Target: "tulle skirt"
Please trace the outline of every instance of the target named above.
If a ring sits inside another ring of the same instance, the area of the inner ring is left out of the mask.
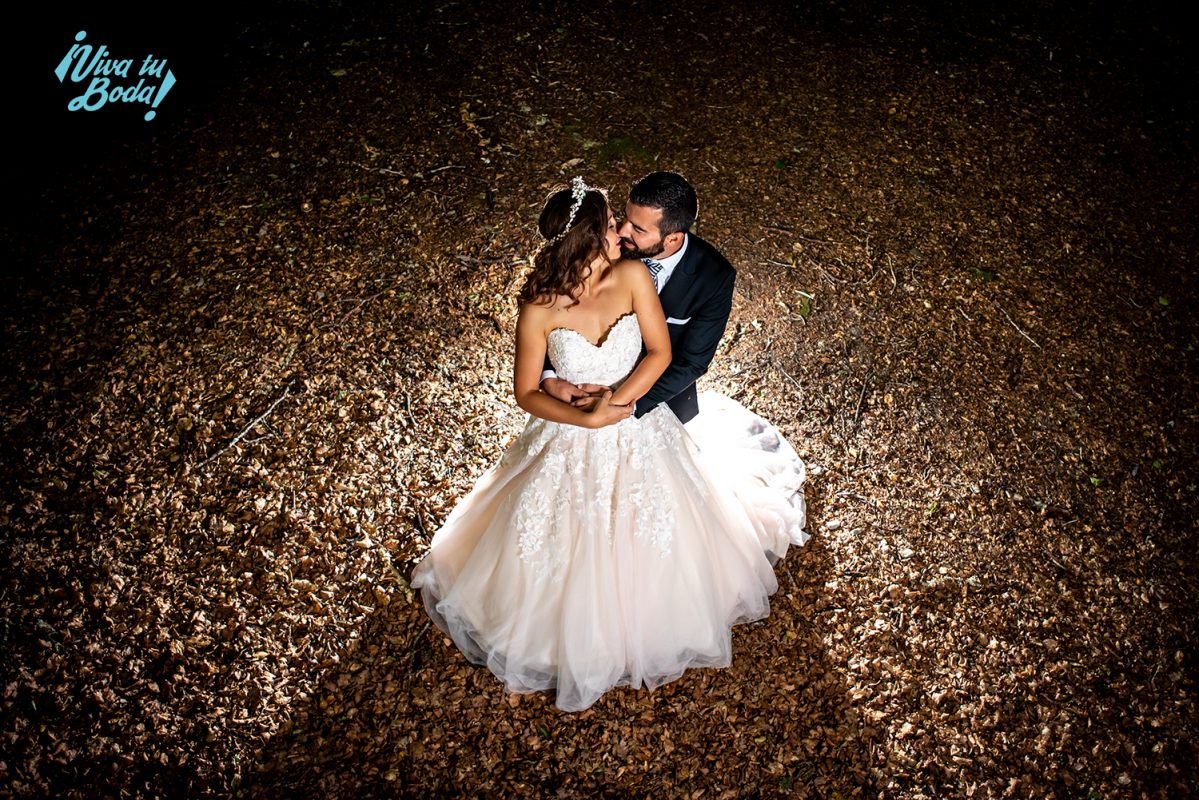
[[[452,512],[414,573],[413,588],[419,588],[430,617],[473,663],[484,664],[514,693],[556,689],[556,705],[566,711],[584,710],[615,685],[653,688],[677,678],[689,667],[725,667],[732,661],[730,626],[766,617],[777,585],[772,566],[791,544],[804,543],[803,465],[778,431],[727,397],[705,394],[699,416],[685,429],[666,407],[597,431],[531,418],[522,434]]]

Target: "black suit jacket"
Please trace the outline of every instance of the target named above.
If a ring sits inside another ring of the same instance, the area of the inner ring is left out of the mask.
[[[675,268],[659,296],[667,319],[672,351],[671,363],[659,379],[637,403],[636,416],[641,416],[665,401],[682,422],[687,422],[698,414],[696,380],[707,371],[717,349],[731,312],[735,272],[729,261],[711,245],[693,234],[688,234],[687,249],[682,260]]]

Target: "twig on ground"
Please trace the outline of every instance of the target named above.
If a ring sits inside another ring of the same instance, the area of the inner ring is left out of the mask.
[[[405,406],[409,420],[413,428],[416,428],[416,422],[411,410],[411,405],[410,398],[407,392],[404,392]]]
[[[1007,311],[997,304],[996,303],[992,303],[996,308],[1002,312],[1008,321],[1022,336],[1039,349],[1042,349],[1040,345],[1034,340],[1022,329],[1017,325]]]
[[[868,263],[873,264],[874,260],[873,252],[870,246],[870,234],[866,232],[864,239],[859,239],[855,236],[851,237],[863,244]]]
[[[822,266],[816,265],[821,275],[828,279],[831,284],[844,283],[845,279],[840,279],[833,276],[826,270]]]
[[[792,382],[800,393],[800,404],[803,405],[804,399],[804,391],[803,387],[797,379],[796,379],[778,364],[777,360],[771,358],[769,363],[784,376]]]
[[[350,163],[365,170],[375,172],[403,177],[409,177],[406,173],[383,167],[375,167],[355,161],[351,161]]]
[[[1071,572],[1066,567],[1055,558],[1053,556],[1048,550],[1044,550],[1045,556],[1056,566],[1063,572],[1068,574]]]
[[[297,349],[297,345],[293,344],[288,350],[281,364],[280,369],[281,371],[285,371],[288,367],[293,359]]]
[[[250,439],[246,439],[243,441],[247,444],[251,444],[256,443],[263,440],[271,438],[276,434],[272,432]]]
[[[384,561],[389,571],[407,600],[410,602],[415,599],[415,594],[409,582],[405,577],[395,566],[390,553],[382,544],[371,539],[372,543],[375,544],[378,550],[383,556]]]
[[[425,520],[423,510],[419,502],[414,503],[416,514],[416,522],[420,532],[426,542],[430,542],[433,537]]]
[[[230,449],[234,447],[255,427],[269,416],[280,403],[290,395],[291,382],[289,383],[280,396],[275,399],[267,409],[239,432],[229,444],[200,463],[196,469],[204,467]]]
[[[860,420],[861,412],[864,399],[869,383],[870,377],[869,372],[864,379],[855,410],[854,419],[855,430],[857,428]]]

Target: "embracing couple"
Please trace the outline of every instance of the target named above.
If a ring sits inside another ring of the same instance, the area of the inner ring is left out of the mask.
[[[636,400],[637,417],[665,402],[684,424],[698,414],[696,380],[707,371],[725,329],[732,306],[735,272],[728,260],[712,246],[689,231],[699,212],[696,191],[682,176],[672,172],[654,172],[634,183],[624,210],[624,221],[616,228],[621,258],[642,261],[651,278],[666,320],[670,343],[670,363],[646,393]],[[556,376],[548,361],[540,383],[544,392],[562,401],[583,405],[585,396],[600,396],[605,387],[592,384],[577,386]],[[636,264],[630,264],[631,271],[638,272]]]
[[[537,223],[545,240],[520,294],[515,353],[515,399],[530,415],[524,431],[452,512],[413,575],[428,613],[472,662],[486,665],[514,692],[554,689],[559,708],[584,710],[615,685],[655,688],[694,667],[730,664],[732,624],[765,618],[776,582],[772,567],[790,545],[804,543],[803,464],[775,428],[726,396],[696,393],[696,380],[708,369],[730,315],[735,271],[717,250],[689,231],[697,212],[696,192],[676,173],[655,172],[634,183],[619,226],[603,192],[579,179],[550,195]]]

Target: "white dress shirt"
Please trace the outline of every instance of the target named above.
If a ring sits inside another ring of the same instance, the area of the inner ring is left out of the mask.
[[[662,290],[672,274],[675,268],[681,261],[687,249],[688,243],[688,238],[685,233],[683,243],[679,250],[670,256],[664,259],[653,258],[662,266],[655,278],[657,292],[660,294]]]

